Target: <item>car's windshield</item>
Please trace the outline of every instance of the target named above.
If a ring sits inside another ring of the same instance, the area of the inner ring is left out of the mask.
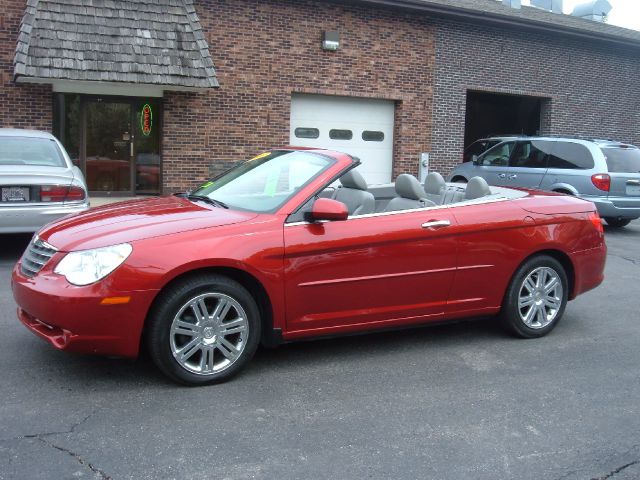
[[[604,147],[602,150],[605,156],[609,172],[616,173],[640,173],[640,149],[633,147],[629,147],[621,148],[617,147],[613,148]]]
[[[332,158],[323,155],[302,151],[274,151],[261,154],[248,161],[243,163],[212,181],[206,183],[191,193],[196,196],[206,196],[231,208],[264,213],[274,212],[314,178],[335,162]]]
[[[23,137],[14,137],[0,136],[0,165],[24,165],[43,166],[66,167],[65,161],[59,149],[53,140],[45,138]]]

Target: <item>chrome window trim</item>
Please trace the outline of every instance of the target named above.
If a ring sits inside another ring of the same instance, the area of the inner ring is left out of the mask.
[[[401,210],[386,212],[377,212],[368,214],[348,216],[347,220],[355,220],[365,218],[369,218],[387,216],[409,213],[432,211],[466,206],[501,202],[511,200],[513,200],[505,197],[483,200],[482,198],[463,201],[445,205],[430,206],[421,208]],[[327,220],[324,220],[316,222],[311,222],[303,221],[283,224],[286,227],[305,225],[309,225],[322,223],[335,222]]]

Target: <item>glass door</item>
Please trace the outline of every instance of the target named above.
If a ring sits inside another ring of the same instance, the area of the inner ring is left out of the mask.
[[[131,125],[132,119],[131,103],[123,102],[105,101],[100,99],[86,101],[85,106],[85,126],[86,178],[89,191],[120,194],[132,194],[133,190],[132,185],[132,142],[133,142]]]

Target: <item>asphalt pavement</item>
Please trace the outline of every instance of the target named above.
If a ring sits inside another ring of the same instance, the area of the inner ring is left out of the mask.
[[[640,220],[624,229],[605,232],[609,251],[604,285],[570,303],[561,323],[547,338],[524,341],[507,336],[491,322],[483,321],[286,345],[274,350],[260,350],[246,371],[225,385],[185,389],[166,380],[146,357],[132,361],[73,355],[57,351],[26,330],[17,320],[10,285],[10,270],[29,240],[27,236],[0,235],[0,479],[409,479],[640,479]]]

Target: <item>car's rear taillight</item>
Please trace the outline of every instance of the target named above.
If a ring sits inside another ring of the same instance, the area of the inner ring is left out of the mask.
[[[591,176],[591,180],[594,186],[600,190],[608,192],[610,190],[611,180],[610,176],[607,174],[595,174]]]
[[[602,222],[600,217],[597,211],[596,211],[589,213],[589,219],[599,233],[603,235],[604,234],[604,230]]]
[[[74,186],[52,185],[42,186],[41,191],[40,200],[43,202],[53,202],[76,201],[82,201],[85,197],[85,191],[80,187]]]
[[[85,199],[85,192],[83,188],[76,186],[71,186],[68,192],[66,197],[66,201],[81,201]]]

